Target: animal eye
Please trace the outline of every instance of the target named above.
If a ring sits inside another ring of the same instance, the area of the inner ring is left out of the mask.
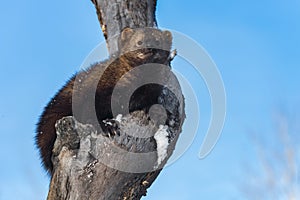
[[[137,44],[139,46],[140,46],[144,43],[142,41],[138,41]]]

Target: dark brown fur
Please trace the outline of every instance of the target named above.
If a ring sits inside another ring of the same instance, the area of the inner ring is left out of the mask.
[[[167,31],[161,31],[156,29],[136,30],[127,28],[123,31],[119,40],[119,46],[122,50],[118,59],[110,59],[92,66],[88,70],[80,72],[71,78],[57,93],[50,101],[40,117],[37,128],[36,143],[39,149],[43,164],[47,171],[52,175],[53,165],[51,160],[53,147],[56,137],[56,133],[55,122],[63,117],[73,115],[73,108],[80,108],[75,118],[82,123],[89,123],[96,126],[99,125],[103,128],[103,120],[112,118],[111,105],[111,96],[115,85],[122,76],[131,69],[137,66],[147,63],[158,63],[165,64],[167,63],[172,40],[171,33]],[[142,87],[136,91],[131,99],[129,111],[131,112],[137,110],[147,110],[152,105],[157,103],[159,95],[161,95],[162,86],[154,85],[150,84]],[[95,98],[94,106],[90,107],[86,100],[88,92],[94,92]],[[89,114],[96,110],[97,117],[97,121],[90,119]],[[96,92],[91,90],[91,85],[98,82]],[[130,84],[130,80],[125,80],[123,84]],[[76,92],[76,96],[71,97]],[[99,75],[103,72],[102,76]]]

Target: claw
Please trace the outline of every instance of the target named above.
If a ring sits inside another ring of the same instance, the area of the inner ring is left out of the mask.
[[[108,120],[103,120],[104,126],[106,127],[104,127],[105,129],[103,130],[105,134],[108,134],[105,136],[112,137],[116,135],[120,136],[118,135],[120,135],[118,123],[116,120],[112,119],[106,119]]]

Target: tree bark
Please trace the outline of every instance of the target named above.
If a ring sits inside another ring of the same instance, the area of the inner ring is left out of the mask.
[[[54,146],[52,160],[54,167],[54,171],[51,181],[47,200],[67,199],[74,200],[78,199],[101,200],[111,199],[130,200],[137,200],[146,195],[146,191],[151,185],[158,175],[170,156],[171,156],[180,133],[183,122],[185,118],[184,107],[184,100],[181,89],[175,76],[168,78],[173,92],[175,91],[176,95],[166,92],[162,98],[162,102],[168,102],[173,99],[177,98],[176,103],[169,106],[176,110],[177,114],[174,119],[176,126],[170,127],[163,127],[154,122],[149,119],[149,115],[143,111],[136,111],[113,121],[118,125],[119,132],[112,136],[107,137],[104,133],[98,131],[91,125],[79,123],[73,116],[65,117],[57,121],[56,126],[57,137]],[[119,53],[117,42],[118,36],[125,27],[135,28],[156,27],[155,11],[156,5],[156,0],[92,0],[96,8],[101,27],[109,50],[110,56],[117,56]],[[160,158],[158,152],[161,141],[154,137],[165,130],[168,130],[166,157]],[[149,135],[152,137],[139,138],[135,138],[134,135],[141,135]]]
[[[136,28],[156,27],[157,25],[155,15],[156,4],[157,0],[92,0],[96,8],[98,17],[104,36],[106,40],[110,56],[111,55],[117,55],[119,50],[116,37],[118,36],[125,27]]]
[[[58,134],[53,152],[56,155],[52,158],[56,169],[52,178],[48,196],[48,200],[67,199],[73,200],[76,199],[85,200],[83,199],[95,200],[118,199],[122,200],[127,199],[139,199],[146,194],[146,190],[153,182],[158,175],[161,169],[154,169],[157,158],[156,154],[152,154],[147,157],[147,162],[139,163],[147,168],[152,168],[153,171],[142,173],[130,173],[111,168],[101,162],[106,159],[115,160],[119,166],[128,164],[127,160],[112,158],[115,156],[105,157],[109,154],[113,154],[113,150],[109,148],[104,148],[111,142],[121,147],[126,150],[135,149],[139,148],[139,151],[154,151],[156,147],[153,141],[132,138],[127,134],[129,131],[134,134],[140,134],[142,129],[145,135],[157,131],[157,126],[153,123],[148,123],[148,117],[143,111],[137,111],[128,116],[124,116],[122,121],[119,125],[121,131],[119,135],[112,138],[95,136],[97,132],[92,125],[85,125],[78,122],[72,117],[67,117],[63,118],[57,122],[56,127]],[[170,155],[174,148],[174,145],[168,149]],[[80,142],[80,148],[77,147]],[[137,160],[135,164],[139,164]],[[101,151],[98,150],[100,147]]]

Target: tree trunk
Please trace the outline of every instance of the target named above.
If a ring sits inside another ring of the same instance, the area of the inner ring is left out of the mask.
[[[146,195],[146,191],[151,185],[158,175],[172,153],[175,147],[185,117],[184,108],[184,101],[179,84],[175,76],[172,76],[167,78],[177,96],[167,93],[165,98],[172,99],[177,97],[177,104],[168,105],[179,111],[173,121],[178,126],[168,127],[159,125],[149,119],[149,115],[143,111],[136,111],[128,115],[122,116],[115,120],[120,131],[113,136],[104,136],[104,133],[99,132],[91,125],[79,123],[73,116],[65,117],[57,121],[56,126],[57,137],[54,146],[52,160],[54,167],[54,171],[51,181],[47,200],[67,199],[74,200],[78,199],[101,200],[114,199],[127,200],[132,199],[137,200]],[[109,50],[110,56],[117,56],[120,50],[117,44],[118,39],[117,37],[125,27],[135,28],[156,27],[155,11],[156,5],[156,0],[92,0],[96,8],[101,27]],[[152,137],[138,138],[132,136],[141,134],[144,135],[152,135]],[[159,153],[163,153],[165,151],[165,155],[162,159]],[[163,133],[168,131],[168,137]],[[167,143],[165,150],[163,145]]]
[[[156,4],[157,0],[92,0],[96,8],[98,17],[104,36],[106,40],[110,56],[111,55],[115,55],[119,52],[116,36],[118,36],[125,27],[136,28],[156,27],[157,25],[155,15]]]
[[[131,115],[123,118],[120,124],[120,135],[113,138],[99,137],[93,137],[97,134],[93,126],[80,124],[72,117],[67,117],[63,118],[57,122],[56,127],[58,135],[53,152],[56,154],[53,160],[55,167],[55,171],[51,181],[50,190],[48,196],[48,200],[66,199],[75,200],[75,199],[82,200],[87,199],[92,200],[121,199],[119,200],[130,199],[139,199],[146,194],[146,190],[153,182],[158,175],[161,169],[156,170],[144,173],[129,173],[112,168],[103,163],[103,160],[110,159],[116,162],[115,166],[125,166],[129,164],[127,160],[115,158],[119,155],[107,156],[109,154],[113,154],[114,149],[109,148],[109,142],[117,143],[121,147],[127,150],[140,147],[140,151],[155,151],[155,143],[144,140],[130,140],[127,133],[140,134],[141,130],[145,134],[150,134],[154,131],[157,131],[157,127],[153,124],[148,123],[147,115],[141,111],[137,111]],[[143,165],[142,169],[152,168],[155,165],[157,158],[156,154],[151,154],[146,158],[148,159],[141,164],[137,157],[132,164]],[[174,146],[169,148],[169,155],[173,151]],[[80,141],[80,149],[76,148],[78,141]],[[61,144],[68,144],[67,147]]]

